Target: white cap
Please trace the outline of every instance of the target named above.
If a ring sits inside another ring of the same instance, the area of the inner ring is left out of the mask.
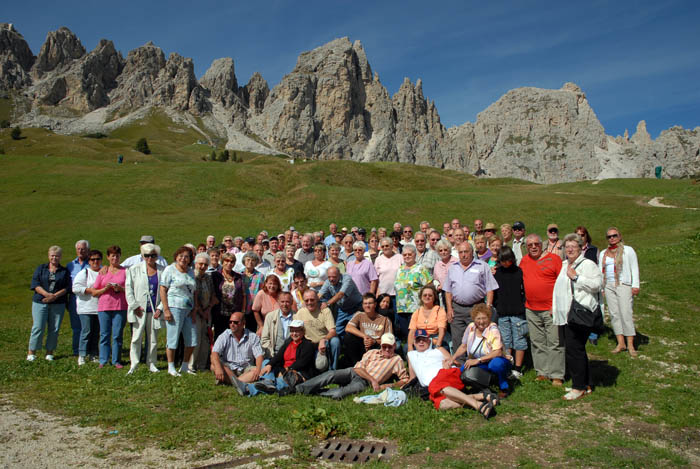
[[[294,319],[296,320],[292,320],[289,326],[291,328],[305,328],[304,321],[303,321],[299,319]]]
[[[395,336],[391,333],[386,333],[381,336],[380,343],[382,345],[395,345]]]

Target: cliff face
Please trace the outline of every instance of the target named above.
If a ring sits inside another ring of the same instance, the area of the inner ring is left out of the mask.
[[[161,49],[150,42],[129,52],[125,60],[110,41],[103,39],[93,51],[87,52],[77,36],[65,27],[49,33],[38,55],[34,56],[23,38],[11,24],[0,24],[0,93],[21,101],[12,120],[23,126],[44,126],[66,134],[114,129],[153,106],[163,108],[191,123],[200,115],[213,130],[227,140],[227,148],[266,153],[284,153],[298,157],[321,159],[349,159],[359,161],[394,161],[454,169],[485,177],[514,177],[541,183],[551,183],[610,177],[653,177],[654,166],[663,165],[666,176],[683,177],[700,173],[700,127],[690,131],[676,126],[663,132],[655,141],[651,139],[642,120],[633,136],[607,137],[582,89],[570,82],[558,90],[519,88],[510,91],[478,115],[477,121],[449,129],[442,125],[436,105],[424,96],[421,79],[414,83],[407,79],[392,97],[371,67],[361,42],[341,38],[300,55],[294,69],[272,90],[258,72],[243,87],[238,83],[232,58],[215,59],[201,80],[196,79],[192,60],[173,53],[166,59]],[[127,118],[111,120],[115,115]]]

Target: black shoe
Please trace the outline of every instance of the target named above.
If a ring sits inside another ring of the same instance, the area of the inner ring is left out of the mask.
[[[276,391],[276,387],[268,382],[264,381],[259,381],[255,383],[254,384],[255,389],[262,393],[269,394],[274,394]]]
[[[296,393],[295,392],[295,390],[289,387],[287,387],[277,390],[277,393],[279,397],[282,397]]]

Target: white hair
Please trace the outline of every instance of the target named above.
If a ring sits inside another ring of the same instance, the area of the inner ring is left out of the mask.
[[[88,250],[90,249],[90,246],[89,241],[82,239],[75,243],[75,247],[76,249],[81,245],[85,245]]]
[[[352,246],[353,250],[357,249],[361,249],[360,248],[364,250],[365,249],[365,245],[364,242],[360,241],[356,241]]]
[[[199,261],[200,260],[204,260],[206,265],[210,265],[211,260],[209,255],[205,252],[201,252],[196,255],[194,261],[195,263]]]

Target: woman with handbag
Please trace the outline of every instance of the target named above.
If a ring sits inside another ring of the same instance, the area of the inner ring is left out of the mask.
[[[583,251],[584,241],[578,234],[572,233],[564,237],[565,258],[553,291],[553,325],[564,326],[566,368],[572,378],[572,388],[562,399],[573,400],[583,397],[588,391],[590,383],[590,372],[588,359],[585,346],[591,332],[602,325],[602,316],[599,306],[599,294],[603,285],[602,275],[596,263],[585,257]]]

